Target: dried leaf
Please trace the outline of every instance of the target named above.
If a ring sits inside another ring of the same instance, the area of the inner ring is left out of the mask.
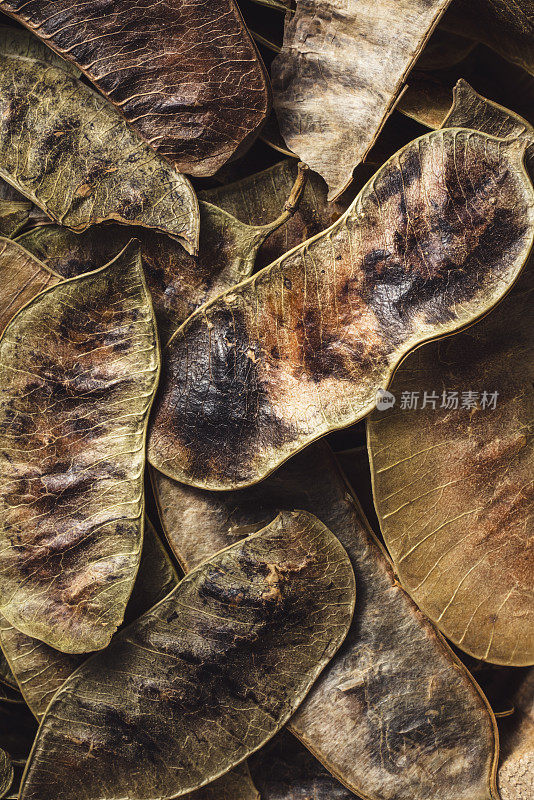
[[[486,702],[468,673],[400,587],[389,564],[366,527],[336,467],[330,449],[320,443],[298,455],[259,485],[235,492],[214,493],[182,485],[153,470],[152,475],[164,531],[177,557],[188,570],[220,548],[235,542],[269,520],[281,509],[300,507],[319,517],[338,537],[349,554],[355,573],[358,596],[353,622],[345,643],[290,721],[289,727],[337,778],[359,796],[380,800],[487,800],[494,795],[495,744],[493,723]]]
[[[198,197],[220,207],[240,220],[250,224],[259,225],[267,219],[275,215],[289,193],[298,176],[298,163],[294,160],[284,160],[265,170],[223,187],[200,192]],[[328,203],[326,197],[327,190],[324,181],[314,172],[308,171],[306,184],[297,208],[289,221],[266,239],[259,249],[255,264],[256,269],[264,267],[307,239],[328,227],[346,210],[347,206],[340,203]]]
[[[439,401],[412,411],[375,412],[367,423],[375,502],[382,532],[401,582],[420,607],[456,645],[475,657],[495,663],[517,665],[534,663],[534,613],[529,516],[530,479],[532,468],[531,424],[534,399],[532,388],[533,349],[531,304],[532,290],[532,263],[501,305],[475,327],[444,342],[433,343],[415,353],[398,369],[390,390],[399,399],[404,392],[440,391]],[[520,117],[482,98],[464,82],[456,86],[454,104],[444,124],[469,124],[504,136],[515,134],[532,142],[532,129]],[[480,408],[484,391],[500,393],[495,410]],[[440,408],[444,392],[457,391],[459,408]],[[462,392],[476,391],[471,408],[462,408]]]
[[[61,69],[25,58],[0,53],[0,175],[56,221],[76,231],[84,231],[89,225],[107,220],[157,229],[175,236],[190,253],[196,251],[198,235],[198,209],[195,195],[187,179],[175,171],[133,132],[129,130],[116,110],[88,87]]]
[[[514,698],[514,713],[512,717],[502,721],[501,736],[501,757],[498,775],[498,785],[502,800],[529,800],[534,794],[534,670],[530,670],[525,677]]]
[[[257,534],[221,552],[188,575],[169,596],[115,638],[107,649],[87,661],[70,677],[51,702],[40,729],[21,788],[21,800],[49,797],[59,800],[74,800],[81,795],[87,800],[135,797],[139,800],[182,796],[221,776],[265,743],[286,722],[346,636],[354,608],[354,577],[348,557],[335,537],[318,521],[304,512],[285,513]]]
[[[282,51],[272,63],[274,104],[282,136],[289,148],[314,170],[324,177],[329,187],[329,199],[339,196],[351,181],[353,169],[364,159],[375,141],[385,120],[393,109],[405,78],[450,0],[399,0],[392,14],[391,0],[297,0],[296,13],[287,18]]]
[[[14,772],[12,763],[7,753],[0,748],[0,797],[4,797],[6,795],[12,784],[14,776]]]
[[[357,800],[354,794],[337,781],[313,755],[295,738],[282,731],[272,742],[249,759],[249,763],[254,782],[260,792],[261,800]]]
[[[0,644],[14,672],[16,686],[18,682],[26,703],[38,720],[43,716],[52,697],[65,681],[87,658],[86,654],[69,654],[61,652],[36,639],[25,635],[9,624],[5,618],[0,615]],[[145,517],[145,533],[142,554],[136,581],[125,614],[125,622],[132,622],[166,596],[174,587],[178,581],[178,576],[150,521]]]
[[[50,271],[48,267],[34,257],[20,245],[12,241],[0,237],[0,278],[3,292],[0,296],[0,333],[20,309],[40,292],[49,287],[54,285],[61,280],[59,276]]]
[[[14,201],[6,201],[0,200],[0,237],[8,237],[15,236],[24,226],[27,222],[31,211],[33,207],[32,203],[24,201],[20,202]]]
[[[1,0],[0,8],[26,26],[60,54],[75,63],[154,149],[173,162],[179,171],[197,175],[210,175],[250,142],[270,110],[270,96],[265,70],[233,0],[190,0],[186,3],[141,2],[134,0],[106,3],[103,7],[81,2],[72,3],[65,0]]]
[[[259,481],[297,451],[329,431],[352,424],[373,410],[377,388],[386,386],[396,366],[409,351],[426,340],[452,332],[488,311],[516,278],[530,250],[534,233],[534,193],[522,163],[525,142],[504,142],[469,130],[453,129],[427,134],[399,151],[365,187],[345,214],[330,228],[197,311],[174,335],[166,347],[162,379],[150,428],[147,457],[157,469],[182,482],[212,489],[238,488]]]
[[[506,59],[534,75],[534,18],[531,0],[471,0],[454,0],[442,21],[442,25],[447,29],[486,44]]]
[[[534,130],[528,122],[516,113],[478,94],[465,79],[460,79],[453,88],[452,94],[443,86],[436,88],[435,82],[415,81],[400,101],[399,107],[402,111],[428,127],[437,128],[465,127],[503,138],[524,138],[528,144],[534,144]]]
[[[242,763],[221,777],[202,788],[182,796],[183,800],[265,800],[259,795],[251,777],[247,762]]]
[[[89,271],[112,258],[128,243],[133,233],[140,239],[142,263],[154,306],[160,338],[165,343],[176,329],[197,307],[250,275],[254,267],[256,255],[262,243],[291,217],[298,202],[304,183],[304,171],[302,167],[280,199],[277,195],[273,210],[274,221],[266,224],[244,224],[224,210],[206,202],[200,202],[200,231],[199,254],[194,257],[185,252],[182,246],[166,235],[139,228],[129,229],[119,225],[94,227],[81,234],[74,233],[61,226],[47,225],[34,228],[19,237],[18,242],[48,264],[54,271],[67,278]],[[220,196],[224,199],[225,192],[221,189]]]
[[[17,682],[12,672],[8,662],[3,654],[0,650],[0,682],[5,686],[12,688],[17,689]]]
[[[122,618],[138,567],[142,540],[144,450],[146,422],[158,375],[159,351],[152,308],[136,248],[130,245],[107,267],[52,287],[27,304],[7,326],[0,341],[0,428],[1,500],[0,612],[19,630],[65,652],[84,652],[105,646]]]
[[[532,266],[499,308],[477,325],[449,340],[429,345],[414,354],[399,368],[390,390],[400,400],[403,392],[439,392],[436,407],[405,411],[376,412],[369,421],[369,441],[376,507],[382,531],[401,582],[420,607],[456,645],[475,657],[499,664],[521,665],[534,663],[534,600],[531,577],[533,568],[530,518],[532,503],[532,434],[530,427],[533,416]],[[444,392],[457,391],[458,408],[440,409]],[[495,410],[481,408],[483,392],[499,392]],[[463,392],[475,392],[471,409],[462,407]]]
[[[431,71],[449,68],[457,64],[467,57],[477,45],[471,40],[461,35],[438,28],[434,32],[417,60],[416,65],[417,70]]]

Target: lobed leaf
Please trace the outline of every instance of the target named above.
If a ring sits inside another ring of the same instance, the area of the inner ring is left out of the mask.
[[[118,112],[100,96],[63,70],[42,62],[2,53],[0,47],[0,176],[47,213],[55,221],[78,232],[98,222],[113,220],[126,225],[139,225],[168,233],[178,239],[189,252],[196,252],[199,226],[197,201],[189,181],[177,172],[126,126]]]
[[[274,104],[282,136],[289,148],[313,169],[325,178],[329,188],[329,199],[338,196],[350,184],[353,169],[364,159],[375,141],[386,119],[393,109],[405,78],[450,0],[399,0],[393,14],[390,0],[321,0],[297,0],[295,15],[286,19],[282,51],[272,63]]]
[[[174,591],[132,625],[117,635],[107,649],[90,659],[72,675],[54,697],[41,725],[21,787],[21,800],[46,797],[108,800],[134,796],[139,800],[179,797],[225,774],[263,744],[287,721],[346,636],[354,608],[354,575],[345,551],[328,529],[308,513],[284,513],[262,531],[217,554],[184,578]]]
[[[359,796],[373,800],[483,800],[496,797],[495,786],[496,749],[494,723],[486,701],[468,673],[399,585],[390,564],[366,526],[337,469],[329,448],[319,443],[292,459],[259,485],[238,491],[214,493],[181,484],[153,470],[152,477],[163,527],[174,552],[186,570],[209,558],[212,553],[247,536],[283,509],[299,507],[315,515],[336,534],[349,554],[356,577],[358,599],[351,628],[337,656],[331,661],[289,723],[289,727],[338,780]]]
[[[202,176],[211,175],[252,140],[270,110],[270,94],[264,67],[233,0],[190,0],[186,3],[130,0],[108,0],[97,5],[63,0],[1,0],[0,8],[26,26],[52,48],[77,65],[153,148],[174,163],[181,172]]]
[[[159,351],[152,308],[135,246],[128,247],[107,267],[49,288],[21,309],[7,327],[0,340],[0,468],[3,479],[0,489],[0,612],[20,631],[65,652],[78,653],[105,647],[121,621],[139,564],[143,523],[143,477],[146,421],[159,373]]]
[[[167,344],[160,390],[149,430],[148,457],[153,466],[177,480],[210,489],[238,488],[257,482],[306,445],[330,431],[354,423],[373,410],[377,388],[386,386],[399,362],[413,347],[473,322],[496,303],[515,280],[528,255],[534,235],[534,193],[522,163],[525,141],[503,141],[469,130],[449,129],[428,134],[404,147],[384,165],[335,224],[236,287],[202,307],[186,321]]]

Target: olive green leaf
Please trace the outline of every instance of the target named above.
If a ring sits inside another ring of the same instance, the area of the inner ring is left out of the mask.
[[[196,252],[198,236],[198,210],[196,198],[189,182],[128,128],[117,111],[99,95],[63,70],[42,62],[0,53],[0,176],[47,213],[54,220],[76,231],[84,231],[89,225],[108,220],[156,229],[175,236],[189,252]]]
[[[54,274],[48,267],[33,256],[20,245],[7,239],[0,238],[0,277],[2,288],[2,292],[0,296],[0,333],[21,308],[43,290],[58,283],[61,279],[58,275]]]
[[[200,236],[198,257],[194,257],[185,252],[181,245],[166,235],[140,228],[130,229],[117,225],[95,226],[78,235],[61,226],[47,225],[34,228],[18,237],[18,241],[56,272],[67,278],[89,271],[113,258],[127,243],[133,232],[139,238],[143,267],[154,306],[160,338],[164,343],[181,323],[200,305],[250,275],[254,267],[256,254],[264,241],[294,214],[305,183],[305,167],[301,164],[282,196],[276,195],[275,202],[269,208],[277,217],[271,223],[251,225],[240,221],[224,210],[208,202],[200,201]],[[218,197],[225,198],[225,189],[220,189]]]
[[[73,671],[88,657],[84,654],[69,654],[58,651],[43,642],[28,636],[10,625],[5,618],[0,615],[0,644],[13,670],[15,685],[19,685],[24,698],[31,711],[38,719],[42,717],[52,697]],[[178,576],[150,521],[145,517],[145,533],[141,559],[134,587],[125,612],[125,622],[132,622],[166,596],[174,587],[178,581]]]
[[[162,522],[169,543],[186,570],[209,557],[211,553],[251,533],[282,509],[300,507],[317,517],[335,533],[349,554],[355,572],[358,597],[353,622],[346,640],[289,723],[289,727],[339,781],[361,797],[376,800],[483,800],[495,797],[494,776],[496,756],[494,725],[487,703],[472,678],[399,585],[389,563],[366,526],[336,467],[331,450],[320,442],[296,456],[259,485],[238,491],[214,493],[181,484],[151,470]]]
[[[529,670],[520,685],[513,698],[514,706],[514,712],[512,716],[502,720],[500,727],[501,754],[498,775],[498,786],[502,800],[528,800],[533,796],[534,788],[534,670]]]
[[[385,387],[402,357],[422,342],[457,330],[489,310],[511,286],[528,256],[534,234],[534,191],[522,162],[526,143],[520,140],[504,141],[468,130],[450,129],[429,133],[403,148],[385,164],[333,226],[195,312],[173,336],[166,347],[162,380],[149,430],[148,457],[153,466],[177,480],[210,489],[238,488],[257,482],[300,449],[331,430],[352,424],[373,410],[378,387]]]
[[[357,800],[355,795],[335,779],[319,761],[294,737],[282,730],[273,741],[249,759],[249,765],[254,782],[260,793],[261,800],[326,800]]]
[[[298,179],[298,161],[286,159],[265,170],[223,187],[199,192],[199,199],[215,204],[242,221],[254,225],[261,225],[265,219],[275,215],[291,191],[294,184]],[[295,211],[287,223],[269,236],[260,247],[255,263],[256,269],[262,268],[304,241],[328,227],[341,216],[348,206],[338,203],[327,203],[327,188],[322,178],[308,169],[306,183]]]
[[[170,2],[127,0],[99,5],[61,0],[1,0],[0,9],[14,17],[62,55],[79,66],[84,73],[115,106],[126,121],[156,150],[175,164],[181,172],[202,176],[213,174],[229,159],[238,155],[250,144],[268,113],[271,105],[270,91],[264,66],[248,33],[234,0],[195,0],[191,2]]]
[[[3,479],[0,489],[0,612],[19,630],[67,653],[84,652],[104,647],[121,621],[139,564],[143,523],[143,475],[146,421],[159,374],[159,350],[153,313],[136,246],[130,245],[108,266],[49,288],[23,307],[6,328],[0,340],[0,467]]]
[[[351,181],[353,169],[365,158],[395,104],[405,78],[450,0],[398,0],[393,14],[390,0],[347,0],[342,6],[335,0],[298,0],[295,14],[286,20],[282,52],[274,59],[272,66],[274,104],[282,136],[288,147],[313,169],[325,178],[329,188],[329,199],[339,196]]]
[[[534,596],[532,590],[531,498],[533,393],[532,386],[534,352],[532,306],[532,259],[518,282],[502,304],[477,325],[452,339],[428,345],[408,358],[396,373],[390,390],[400,401],[391,412],[377,412],[369,419],[368,436],[376,508],[386,542],[401,582],[420,607],[456,645],[475,657],[495,663],[517,665],[534,663]],[[456,86],[454,105],[447,119],[457,124],[463,113],[464,123],[532,141],[532,130],[524,120],[477,95],[466,83]],[[399,407],[404,392],[419,392],[419,408],[404,411]],[[422,408],[424,394],[437,390],[439,397]],[[499,393],[494,407],[489,394]]]
[[[24,226],[28,220],[34,204],[24,201],[8,201],[0,199],[0,236],[7,237],[15,236]]]
[[[196,789],[225,774],[273,736],[291,716],[345,638],[353,613],[355,595],[353,570],[342,546],[325,526],[305,511],[283,513],[262,531],[217,554],[186,576],[165,599],[114,638],[108,648],[85,662],[56,693],[43,719],[21,788],[21,800],[37,798],[104,800],[132,797],[142,800],[177,797]]]
[[[534,18],[531,0],[470,0],[454,0],[441,23],[445,29],[470,37],[489,46],[502,56],[530,73],[534,75]]]
[[[13,766],[9,755],[4,750],[0,749],[0,798],[5,796],[12,785],[14,774]]]

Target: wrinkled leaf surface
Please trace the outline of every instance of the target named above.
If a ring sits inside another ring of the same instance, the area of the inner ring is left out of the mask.
[[[351,181],[353,169],[365,158],[396,101],[406,76],[450,0],[400,0],[393,11],[390,0],[298,0],[295,14],[286,20],[283,48],[272,64],[274,104],[282,136],[290,149],[327,181],[330,198],[339,195]]]
[[[0,175],[57,222],[76,231],[83,231],[90,225],[106,220],[152,228],[174,235],[190,253],[196,251],[198,235],[198,210],[196,198],[189,182],[128,128],[116,110],[92,90],[63,70],[42,62],[0,53]]]
[[[113,262],[99,270],[52,287],[25,306],[8,325],[0,341],[0,505],[1,509],[0,612],[19,630],[67,653],[84,652],[104,647],[122,619],[138,567],[142,541],[144,452],[146,422],[158,375],[159,351],[153,313],[136,246],[130,246]]]
[[[354,575],[345,551],[328,529],[308,513],[284,513],[262,531],[214,556],[190,574],[163,601],[114,638],[109,647],[86,662],[72,675],[52,700],[38,734],[21,791],[23,800],[48,796],[61,800],[125,798],[165,798],[181,796],[224,774],[265,743],[287,721],[346,636],[354,608]]]
[[[318,444],[295,457],[259,485],[241,491],[214,493],[177,483],[154,470],[152,474],[163,526],[174,552],[186,570],[210,557],[211,553],[249,534],[274,516],[279,509],[300,507],[317,516],[337,535],[349,554],[356,575],[357,601],[352,626],[343,645],[289,723],[290,728],[338,779],[360,797],[382,800],[478,800],[494,796],[495,741],[493,724],[486,702],[467,673],[399,585],[386,558],[363,522],[326,446]]]
[[[7,239],[0,238],[0,275],[2,290],[0,297],[0,331],[2,331],[20,309],[40,292],[62,280],[50,270],[46,266],[20,245]]]
[[[385,387],[403,355],[425,340],[454,331],[489,310],[515,280],[528,255],[534,234],[534,194],[523,165],[524,141],[504,142],[469,130],[449,129],[430,133],[403,148],[383,166],[334,225],[199,310],[186,321],[166,347],[161,385],[150,426],[148,458],[157,469],[180,481],[212,489],[227,489],[250,485],[266,476],[286,459],[323,434],[362,419],[374,406],[378,387]]]
[[[156,0],[111,0],[97,4],[59,0],[2,0],[0,8],[28,27],[49,45],[78,66],[154,149],[173,162],[180,171],[196,175],[211,175],[251,139],[264,120],[270,108],[270,96],[264,68],[244,25],[234,0],[190,0],[186,2],[161,3]]]
[[[11,665],[25,700],[34,715],[39,719],[43,716],[52,697],[64,682],[87,657],[86,654],[69,654],[61,652],[36,639],[29,637],[12,626],[0,614],[0,644]],[[177,574],[156,533],[148,518],[145,518],[145,531],[142,554],[136,581],[125,614],[125,622],[132,622],[166,596],[174,587],[178,581]]]

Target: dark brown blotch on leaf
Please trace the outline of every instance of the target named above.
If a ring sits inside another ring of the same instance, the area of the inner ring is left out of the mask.
[[[473,321],[498,301],[517,276],[529,252],[534,234],[533,188],[522,164],[526,143],[518,140],[504,141],[459,128],[433,132],[413,142],[390,159],[333,226],[198,311],[179,329],[166,348],[165,370],[150,428],[148,455],[153,466],[177,480],[212,489],[237,487],[257,482],[295,452],[326,432],[355,422],[372,409],[377,389],[386,386],[398,362],[407,352],[425,340],[451,332]]]

